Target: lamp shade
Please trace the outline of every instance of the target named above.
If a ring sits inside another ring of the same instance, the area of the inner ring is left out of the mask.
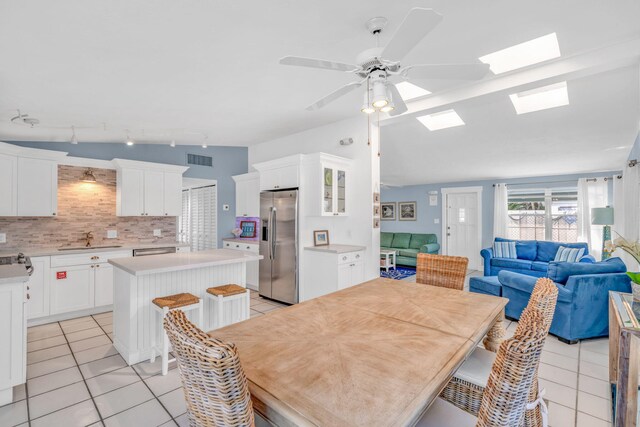
[[[603,207],[601,208],[591,208],[591,219],[592,217],[591,223],[594,225],[614,225],[614,209],[611,207]]]

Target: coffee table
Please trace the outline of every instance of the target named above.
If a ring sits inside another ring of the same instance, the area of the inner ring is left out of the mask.
[[[388,272],[390,268],[396,269],[396,250],[380,250],[380,268],[384,268]]]

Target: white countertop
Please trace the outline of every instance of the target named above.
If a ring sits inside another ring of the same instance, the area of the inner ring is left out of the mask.
[[[10,265],[4,265],[0,266],[0,284],[11,283],[19,283],[27,281],[29,278],[27,271],[24,264],[14,264]]]
[[[135,276],[163,273],[193,269],[251,261],[257,261],[264,258],[262,256],[230,249],[212,249],[212,250],[183,253],[166,254],[142,257],[121,258],[109,260],[110,264]]]
[[[142,243],[131,243],[127,242],[123,243],[114,242],[113,246],[122,245],[119,247],[104,248],[96,247],[89,249],[65,250],[58,250],[62,247],[25,247],[13,249],[1,249],[0,256],[16,255],[19,251],[30,257],[62,255],[85,253],[90,253],[107,252],[138,249],[170,247],[188,247],[189,243],[181,243],[168,241],[170,242]],[[109,242],[105,241],[96,246],[108,246]],[[80,243],[69,247],[83,247],[82,243]]]
[[[351,245],[333,244],[323,246],[313,246],[305,247],[305,250],[316,251],[321,252],[334,253],[338,254],[343,253],[353,252],[366,250],[366,246]]]

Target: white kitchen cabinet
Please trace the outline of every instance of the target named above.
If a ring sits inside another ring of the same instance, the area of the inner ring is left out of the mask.
[[[244,175],[232,176],[236,184],[236,217],[258,217],[260,208],[260,176],[256,173],[242,174]]]
[[[361,246],[341,245],[332,245],[325,247],[309,247],[304,250],[304,267],[302,271],[304,275],[303,285],[300,289],[300,302],[305,301],[362,283],[365,279],[365,248]]]
[[[85,265],[56,267],[51,269],[50,280],[50,311],[51,315],[87,309],[94,307],[94,291],[95,277],[94,272],[95,266],[93,265]]]
[[[180,216],[182,208],[182,174],[189,168],[179,166],[158,164],[119,159],[114,159],[113,162],[116,167],[117,172],[116,215],[121,216]]]
[[[3,200],[0,204],[0,216],[13,216],[17,215],[17,172],[18,168],[17,163],[18,160],[16,156],[10,155],[0,154],[0,200]]]
[[[33,319],[48,316],[50,312],[50,297],[49,293],[50,271],[50,257],[45,256],[41,257],[31,257],[31,262],[34,268],[33,274],[30,276],[26,286],[30,297],[27,301],[26,306],[27,319]]]
[[[269,190],[278,189],[297,188],[298,186],[298,173],[299,167],[296,165],[291,165],[263,171],[260,172],[260,190]]]
[[[322,173],[322,216],[347,216],[346,206],[347,200],[347,188],[348,172],[346,168],[331,164],[324,164],[321,165]]]
[[[113,265],[106,263],[102,263],[100,264],[95,264],[94,273],[94,288],[95,286],[94,296],[95,306],[98,307],[113,304]]]
[[[25,283],[19,281],[14,283],[7,283],[0,286],[0,342],[3,342],[0,346],[0,406],[11,403],[13,395],[13,387],[26,382],[26,319],[25,315],[26,287]]]
[[[255,254],[259,254],[259,243],[256,241],[246,242],[235,240],[223,240],[223,249],[229,249],[238,250]],[[258,290],[259,282],[259,261],[251,261],[246,263],[246,286],[252,289]]]
[[[17,216],[31,216],[40,217],[57,215],[57,162],[53,160],[28,158],[18,157],[17,164]]]
[[[323,153],[316,153],[305,156],[301,169],[303,173],[301,177],[304,186],[307,190],[307,206],[306,211],[313,216],[348,216],[351,181],[351,160],[344,158]]]

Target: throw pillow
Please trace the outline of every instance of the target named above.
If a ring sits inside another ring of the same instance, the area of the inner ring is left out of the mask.
[[[557,251],[554,261],[559,262],[572,262],[570,263],[578,262],[581,257],[583,256],[585,251],[584,248],[572,248],[560,246]]]
[[[512,241],[508,242],[494,242],[493,249],[493,256],[497,258],[504,258],[517,259],[516,242]]]

